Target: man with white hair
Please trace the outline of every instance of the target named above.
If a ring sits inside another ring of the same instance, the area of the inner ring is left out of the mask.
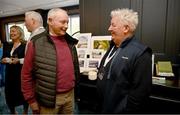
[[[134,33],[138,24],[138,13],[130,9],[116,9],[111,12],[111,22],[108,31],[112,34],[112,39],[110,47],[102,59],[98,72],[97,86],[99,106],[102,113],[136,113],[143,112],[142,109],[144,105],[148,99],[150,94],[152,82],[152,69],[151,71],[152,62],[151,60],[152,50],[148,47],[139,42],[135,37]]]
[[[31,34],[28,40],[27,39],[27,43],[25,49],[25,55],[26,53],[28,44],[32,37],[41,33],[45,31],[44,27],[43,26],[43,21],[42,17],[38,12],[34,11],[29,11],[25,13],[25,25],[29,33],[30,31],[31,33]],[[20,59],[19,60],[22,65],[24,62],[24,58],[22,58]]]
[[[28,43],[31,39],[32,37],[45,31],[44,27],[43,26],[43,21],[42,17],[38,12],[34,11],[29,11],[25,13],[25,25],[28,31],[32,33],[31,34],[27,42],[27,44],[28,46]],[[27,45],[26,47],[25,51],[26,53],[27,47]]]
[[[48,13],[48,17],[47,21],[49,30],[41,33],[33,37],[31,41],[29,42],[21,74],[22,91],[25,98],[28,102],[34,114],[72,114],[74,109],[73,110],[74,104],[74,91],[76,82],[79,75],[79,66],[76,48],[75,46],[78,42],[78,40],[73,38],[65,32],[68,28],[68,22],[69,20],[67,12],[65,10],[58,8],[53,8]]]

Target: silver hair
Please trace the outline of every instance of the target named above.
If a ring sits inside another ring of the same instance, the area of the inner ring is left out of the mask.
[[[56,13],[59,12],[63,12],[67,14],[68,13],[64,10],[60,8],[54,8],[50,10],[49,10],[47,18],[49,18],[46,20],[48,21],[48,19],[54,17],[55,15],[56,17]]]
[[[25,13],[26,18],[27,17],[30,17],[38,22],[39,22],[39,26],[43,26],[43,20],[41,14],[37,13],[39,12],[33,11],[29,11]]]
[[[116,9],[112,11],[111,12],[111,17],[118,17],[120,22],[125,25],[128,25],[131,31],[134,32],[138,24],[138,13],[132,10],[133,9],[124,8],[122,9]]]

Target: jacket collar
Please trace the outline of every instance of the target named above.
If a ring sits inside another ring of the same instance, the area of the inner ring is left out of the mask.
[[[133,39],[135,39],[134,36],[133,34],[133,36],[125,39],[120,46],[122,48],[123,48]]]
[[[68,43],[77,44],[78,42],[78,40],[74,38],[67,33],[65,34],[65,38]],[[48,37],[49,38],[50,38],[50,35],[48,30],[45,31],[45,32]],[[48,40],[52,42],[52,41],[53,40],[49,39]]]
[[[135,39],[135,38],[134,34],[132,37],[129,37],[127,38],[121,43],[120,48],[124,48],[131,40]],[[112,41],[111,40],[110,47],[112,47],[116,44]]]

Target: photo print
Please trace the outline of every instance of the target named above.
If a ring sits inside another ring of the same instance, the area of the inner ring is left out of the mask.
[[[78,57],[79,58],[85,58],[86,54],[86,50],[81,49],[77,49]]]
[[[106,51],[110,46],[110,44],[111,36],[94,36],[92,37],[92,41],[91,45],[92,49],[102,49]]]
[[[91,58],[96,59],[101,59],[103,56],[105,52],[104,50],[98,49],[93,49],[91,52]]]
[[[94,59],[90,59],[88,60],[87,61],[87,67],[90,68],[98,68],[100,60]]]
[[[77,48],[82,48],[89,49],[90,47],[91,33],[80,33],[78,37],[79,43],[78,41]]]

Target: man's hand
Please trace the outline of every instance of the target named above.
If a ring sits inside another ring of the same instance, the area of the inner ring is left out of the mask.
[[[30,106],[33,112],[33,114],[40,114],[40,111],[39,106],[37,102],[34,102],[30,104]]]

